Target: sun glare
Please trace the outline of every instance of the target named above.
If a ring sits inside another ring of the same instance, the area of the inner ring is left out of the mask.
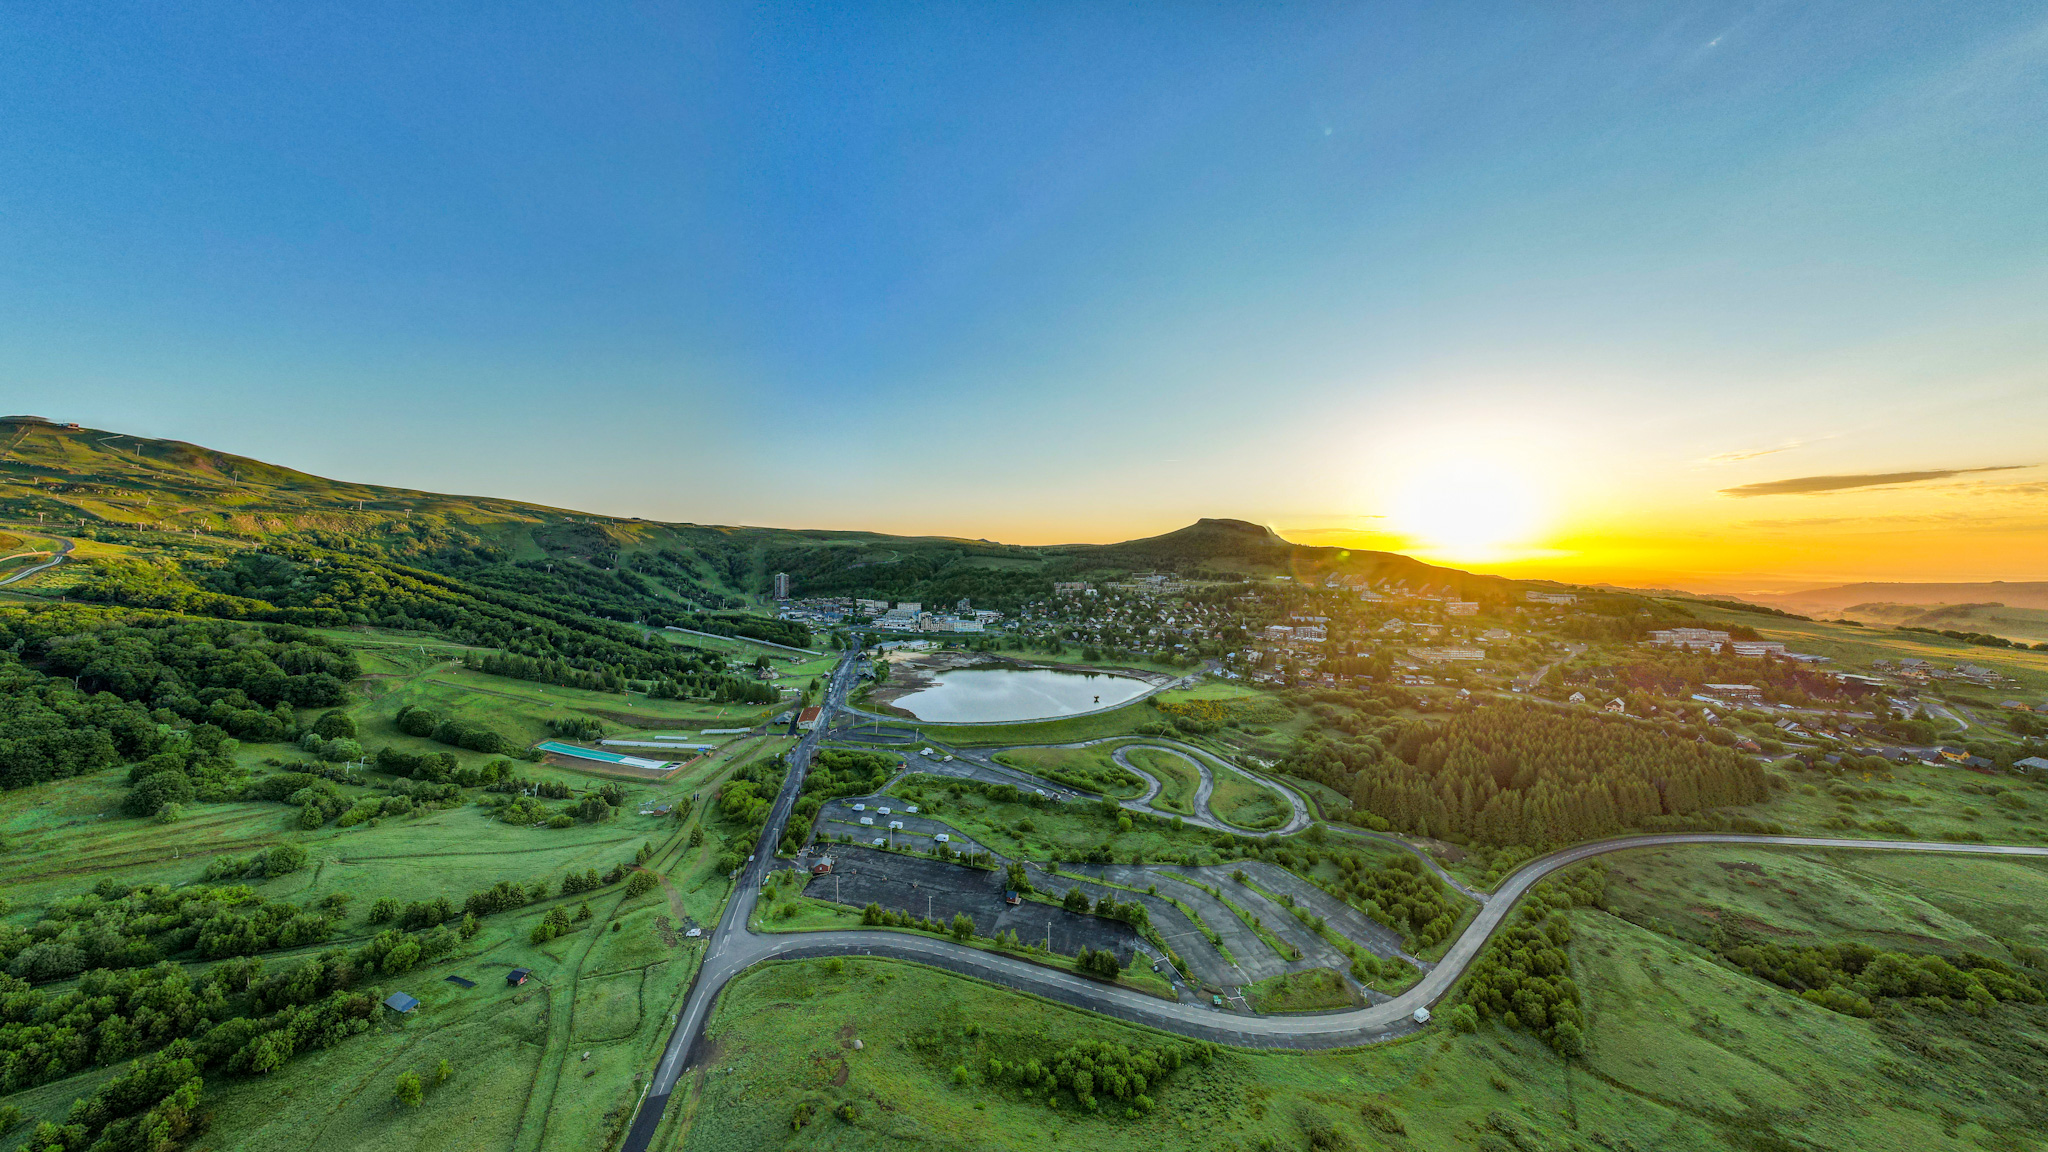
[[[1464,560],[1496,559],[1529,542],[1543,524],[1545,510],[1534,479],[1497,461],[1464,458],[1430,462],[1409,475],[1396,495],[1389,515],[1390,527],[1408,537],[1419,548],[1441,557]]]

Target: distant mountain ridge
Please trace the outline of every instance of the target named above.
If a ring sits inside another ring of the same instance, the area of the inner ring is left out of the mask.
[[[2010,607],[2048,609],[2048,581],[2022,582],[1993,581],[1989,582],[1865,582],[1779,594],[1758,594],[1739,597],[1751,602],[1803,613],[1838,612],[1860,605],[1883,604],[1928,606],[1996,603]]]
[[[1294,544],[1262,524],[1212,517],[1161,535],[1114,543],[1023,546],[944,536],[910,537],[860,531],[724,526],[600,515],[514,500],[446,494],[336,480],[182,441],[152,439],[25,416],[0,417],[0,514],[27,523],[103,525],[122,530],[170,531],[225,543],[291,535],[326,547],[364,545],[401,559],[461,548],[492,563],[578,562],[609,572],[633,555],[675,553],[677,594],[713,601],[721,593],[763,591],[768,573],[787,569],[814,593],[856,584],[927,581],[942,570],[973,569],[1081,576],[1097,571],[1230,571],[1318,581],[1335,574],[1460,596],[1507,592],[1513,582],[1432,565],[1401,554]],[[991,587],[986,579],[962,587]]]

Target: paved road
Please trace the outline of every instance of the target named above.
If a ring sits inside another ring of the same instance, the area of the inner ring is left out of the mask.
[[[690,1045],[700,1033],[719,991],[736,973],[763,958],[761,941],[771,938],[751,934],[746,927],[765,876],[775,862],[774,854],[812,759],[855,680],[861,658],[858,644],[849,648],[834,669],[826,689],[818,722],[788,754],[790,767],[753,854],[736,879],[735,889],[718,924],[711,930],[705,958],[623,1147],[624,1152],[645,1152],[681,1072]]]
[[[75,546],[74,541],[67,538],[55,538],[59,540],[60,546],[54,555],[48,560],[40,564],[32,566],[12,575],[0,580],[0,586],[10,584],[58,565],[66,559]]]
[[[842,955],[874,955],[914,960],[1085,1009],[1188,1036],[1251,1047],[1326,1048],[1369,1043],[1416,1030],[1412,1014],[1446,995],[1528,890],[1557,870],[1611,852],[1687,844],[1716,844],[2048,858],[2048,847],[1716,833],[1676,833],[1629,836],[1579,845],[1530,861],[1502,882],[1442,958],[1413,988],[1387,1001],[1348,1011],[1308,1015],[1248,1016],[1221,1012],[1202,1003],[1168,1002],[1125,988],[1105,985],[1008,956],[941,941],[884,931],[858,930],[782,935],[752,933],[746,926],[765,873],[824,723],[792,753],[792,767],[763,834],[756,860],[748,865],[709,945],[707,954],[623,1151],[645,1152],[691,1050],[714,1008],[717,994],[731,979],[763,960]],[[851,657],[836,669],[826,696],[827,719],[840,704],[851,679]]]

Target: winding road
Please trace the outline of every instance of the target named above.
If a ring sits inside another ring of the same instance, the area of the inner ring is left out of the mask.
[[[859,651],[851,649],[831,676],[819,725],[790,754],[791,767],[757,847],[707,945],[707,953],[623,1146],[624,1152],[645,1152],[723,986],[748,969],[766,960],[866,955],[915,961],[1124,1020],[1196,1038],[1245,1047],[1334,1048],[1370,1043],[1417,1030],[1412,1015],[1448,993],[1526,892],[1555,871],[1607,853],[1684,844],[1716,844],[2048,858],[2048,847],[1704,832],[1633,835],[1576,845],[1527,862],[1483,899],[1476,915],[1435,966],[1407,991],[1381,1003],[1332,1013],[1268,1016],[1229,1014],[1199,1003],[1167,1001],[1119,986],[1103,984],[1017,958],[936,939],[880,930],[849,930],[795,934],[755,933],[747,925],[812,755],[852,682]],[[1364,837],[1386,840],[1423,855],[1395,837]]]
[[[49,560],[25,569],[0,580],[0,586],[11,584],[56,566],[64,561],[74,549],[75,543],[70,538],[52,538],[57,540],[60,546]]]

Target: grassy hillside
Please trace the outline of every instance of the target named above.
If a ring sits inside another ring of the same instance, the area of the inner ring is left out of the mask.
[[[2047,1117],[2037,1088],[2048,1040],[2048,1008],[2003,1003],[1988,1020],[1959,1009],[1907,1003],[1869,1020],[1833,1012],[1730,966],[1674,923],[1708,924],[1722,899],[1760,930],[1792,941],[1854,939],[1924,951],[1980,949],[2007,955],[1998,936],[2040,929],[2036,909],[2048,874],[2043,865],[1764,853],[1757,862],[1718,848],[1620,857],[1608,884],[1612,909],[1571,912],[1570,974],[1584,997],[1586,1053],[1567,1060],[1520,1031],[1490,1023],[1467,1035],[1444,1027],[1409,1040],[1341,1053],[1222,1052],[1147,1087],[1149,1113],[1101,1096],[1090,1110],[1068,1093],[1027,1092],[999,1070],[1096,1040],[1142,1052],[1180,1043],[1174,1038],[909,964],[860,959],[769,964],[729,987],[711,1027],[711,1066],[688,1082],[672,1140],[692,1151],[775,1148],[1428,1149],[1695,1149],[1740,1152],[1859,1148],[1907,1151],[2028,1148]]]
[[[551,595],[626,620],[663,607],[716,611],[763,604],[772,572],[789,571],[800,595],[866,595],[949,603],[964,596],[983,606],[1012,604],[1046,594],[1054,579],[1105,577],[1141,570],[1289,576],[1306,581],[1342,574],[1473,596],[1504,591],[1508,582],[1424,564],[1406,556],[1294,545],[1242,521],[1205,520],[1174,533],[1116,544],[1020,547],[983,540],[892,536],[863,532],[710,526],[602,516],[515,501],[432,493],[334,480],[190,444],[59,425],[31,417],[0,418],[0,521],[42,526],[141,550],[148,557],[218,556],[288,541],[413,564],[503,589]],[[37,580],[31,587],[58,592],[76,582],[77,565]]]

